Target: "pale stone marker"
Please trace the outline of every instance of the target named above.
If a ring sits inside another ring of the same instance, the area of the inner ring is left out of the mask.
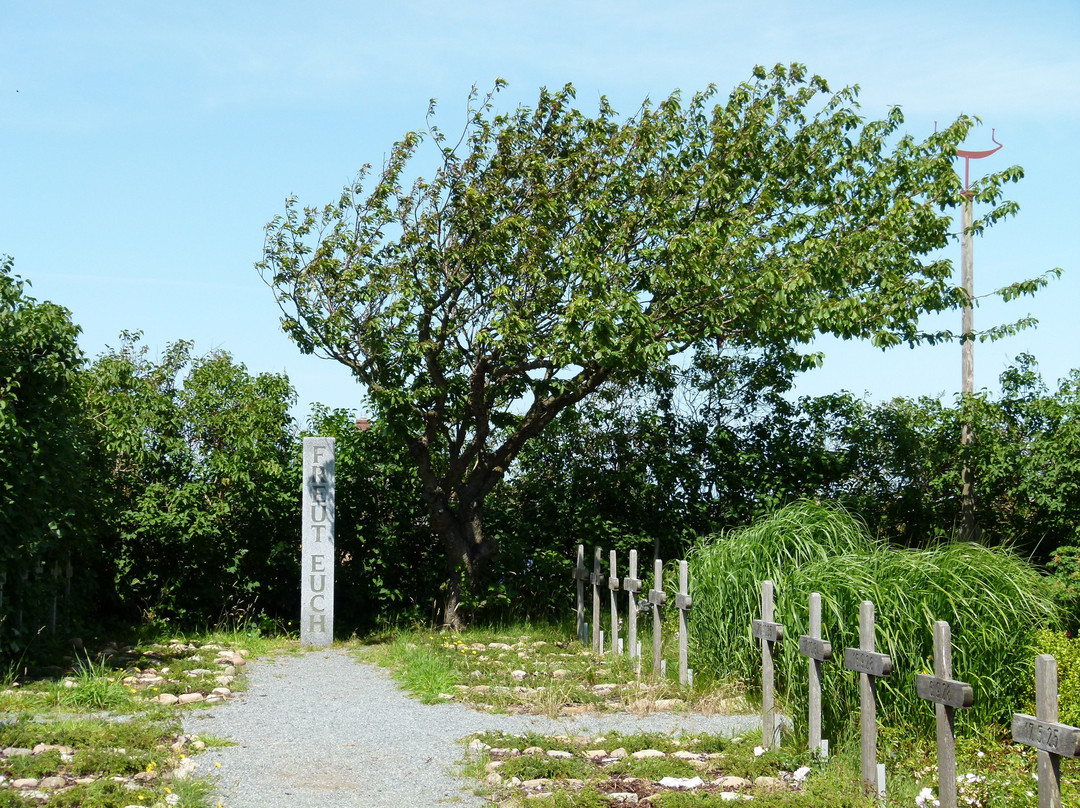
[[[681,685],[687,685],[689,681],[688,662],[687,612],[692,608],[692,599],[688,592],[688,565],[685,560],[680,562],[679,573],[679,590],[676,596],[676,605],[679,610],[679,680]]]
[[[584,620],[584,582],[589,579],[589,574],[584,564],[584,546],[580,543],[577,547],[577,557],[573,575],[576,582],[577,592],[577,637],[584,644],[586,640],[586,624]]]
[[[609,555],[609,575],[607,583],[610,593],[610,649],[612,655],[619,655],[619,635],[618,616],[617,593],[619,589],[619,579],[617,575],[617,555],[615,550],[610,550]]]
[[[629,567],[629,576],[623,579],[622,590],[628,593],[628,633],[627,642],[629,659],[640,658],[640,649],[637,640],[637,593],[642,592],[642,583],[637,577],[637,550],[630,550]]]
[[[830,660],[832,656],[832,645],[821,638],[821,595],[815,592],[809,595],[809,635],[802,635],[799,639],[799,653],[807,657],[809,665],[809,705],[808,709],[809,747],[812,754],[821,757],[826,757],[827,742],[823,746],[822,731],[821,692],[821,662]]]
[[[845,649],[844,658],[845,668],[859,673],[860,692],[861,754],[861,772],[864,786],[873,793],[882,796],[884,785],[881,781],[877,760],[877,729],[876,722],[875,679],[888,676],[892,670],[892,661],[888,655],[874,652],[875,638],[874,604],[869,601],[863,601],[860,606],[860,619],[859,623],[860,647]]]
[[[335,440],[331,438],[306,437],[303,442],[302,529],[302,571],[301,644],[316,646],[328,646],[333,642],[335,541],[334,528],[334,460]]]
[[[774,622],[773,581],[765,580],[761,585],[761,619],[752,621],[752,636],[760,640],[762,655],[762,731],[763,735],[762,746],[767,749],[780,745],[776,724],[774,680],[773,644],[781,642],[783,638],[783,625]]]
[[[601,548],[595,547],[594,552],[593,572],[590,577],[592,589],[593,616],[592,625],[592,647],[593,653],[598,654],[602,653],[602,644],[600,622],[600,586],[606,580],[601,572]]]
[[[939,783],[938,798],[941,808],[957,808],[954,708],[967,709],[973,705],[973,690],[970,684],[952,680],[951,631],[949,624],[944,621],[936,621],[933,628],[934,644],[934,676],[919,674],[916,681],[918,697],[935,703]]]
[[[1036,659],[1035,673],[1036,679],[1036,717],[1024,714],[1014,714],[1012,721],[1012,733],[1014,741],[1035,747],[1038,751],[1039,808],[1061,808],[1061,787],[1060,756],[1075,758],[1080,757],[1080,728],[1058,723],[1058,683],[1056,659],[1051,655],[1039,655]]]
[[[666,595],[663,590],[662,581],[662,561],[654,558],[654,588],[648,591],[648,602],[652,605],[653,621],[653,674],[663,676],[666,672],[666,667],[662,658],[662,643],[660,607],[666,602]]]

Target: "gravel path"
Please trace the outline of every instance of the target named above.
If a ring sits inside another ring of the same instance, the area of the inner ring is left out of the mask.
[[[400,691],[384,670],[357,661],[344,651],[326,650],[259,660],[248,667],[249,689],[231,703],[185,714],[184,731],[230,739],[238,745],[210,750],[197,757],[198,771],[217,774],[219,799],[226,808],[386,808],[484,804],[471,793],[472,783],[452,776],[453,766],[462,759],[465,749],[458,741],[476,731],[495,729],[511,732],[584,733],[691,730],[735,734],[760,725],[759,717],[656,714],[644,717],[621,714],[586,715],[563,719],[481,713],[459,704],[424,705]]]

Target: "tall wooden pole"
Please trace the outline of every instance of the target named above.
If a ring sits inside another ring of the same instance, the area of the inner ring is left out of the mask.
[[[977,151],[957,150],[957,155],[965,160],[963,201],[961,207],[962,234],[961,239],[961,284],[967,298],[962,310],[962,365],[961,398],[963,407],[961,440],[962,452],[974,442],[971,405],[971,397],[974,391],[973,362],[974,336],[973,311],[974,290],[972,249],[973,195],[969,187],[970,160],[987,158],[1003,147],[996,139],[996,131],[992,131],[992,141],[997,145],[993,149]],[[962,484],[961,539],[973,540],[978,537],[975,521],[975,490],[974,471],[965,457],[961,470]]]

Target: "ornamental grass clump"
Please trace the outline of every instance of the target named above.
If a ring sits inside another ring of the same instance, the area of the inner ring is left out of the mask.
[[[840,508],[805,502],[786,508],[746,530],[722,535],[699,547],[692,554],[694,611],[691,631],[702,663],[760,686],[760,646],[751,636],[751,621],[760,614],[760,581],[771,578],[776,586],[776,620],[785,626],[783,649],[777,656],[778,692],[790,717],[802,727],[807,719],[807,660],[797,652],[798,635],[808,633],[808,595],[815,591],[822,595],[823,635],[833,646],[833,660],[823,666],[823,707],[826,732],[836,737],[854,726],[859,701],[856,676],[842,667],[843,648],[858,646],[859,603],[865,599],[875,603],[876,649],[892,656],[893,674],[878,682],[878,719],[893,726],[932,725],[932,706],[916,697],[916,675],[933,672],[932,624],[939,619],[951,623],[954,678],[973,684],[976,703],[971,711],[957,711],[960,722],[1008,724],[1012,712],[1019,707],[1036,653],[1034,631],[1054,621],[1053,603],[1044,579],[1028,564],[1008,550],[958,542],[923,550],[896,549],[868,538],[862,525]]]

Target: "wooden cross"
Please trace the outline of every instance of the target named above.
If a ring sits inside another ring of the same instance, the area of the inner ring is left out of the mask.
[[[760,641],[762,653],[762,715],[763,747],[768,749],[779,745],[779,738],[777,734],[775,709],[773,644],[781,642],[783,638],[783,625],[773,622],[774,614],[773,583],[769,579],[761,583],[761,620],[752,620],[752,636]]]
[[[630,550],[629,565],[629,576],[622,581],[622,590],[628,593],[628,658],[632,660],[637,657],[637,611],[636,594],[642,591],[642,583],[637,577],[637,550]]]
[[[648,602],[652,604],[653,622],[653,669],[654,675],[660,675],[662,671],[662,645],[660,607],[665,603],[666,597],[662,585],[662,563],[661,559],[654,559],[654,588],[648,591]]]
[[[601,571],[601,549],[597,546],[594,550],[593,571],[590,577],[592,588],[593,618],[592,627],[592,652],[599,655],[602,651],[601,645],[600,614],[600,587],[606,580]]]
[[[919,674],[916,681],[918,697],[935,703],[939,781],[938,798],[941,808],[957,808],[956,764],[954,709],[969,709],[973,703],[973,690],[970,684],[952,680],[951,629],[946,621],[936,621],[933,626],[934,648],[934,675]]]
[[[679,590],[676,596],[676,606],[679,611],[679,680],[681,685],[687,685],[689,676],[688,671],[688,648],[687,615],[692,606],[692,599],[688,592],[688,564],[684,559],[679,565]]]
[[[1035,674],[1036,678],[1036,717],[1024,714],[1014,714],[1012,721],[1012,733],[1014,741],[1035,747],[1038,751],[1039,808],[1061,808],[1060,757],[1080,758],[1080,728],[1058,723],[1058,683],[1056,659],[1051,655],[1041,655],[1036,658]]]
[[[612,655],[618,655],[618,640],[619,636],[618,617],[617,594],[620,582],[616,570],[616,551],[612,549],[609,553],[609,566],[610,574],[607,583],[610,593],[610,638]]]
[[[876,721],[875,680],[889,675],[892,670],[892,662],[889,655],[874,652],[874,604],[869,601],[863,601],[860,606],[859,632],[860,636],[860,647],[844,649],[844,667],[859,673],[861,712],[861,768],[863,785],[875,794],[881,794],[877,764],[877,730]]]
[[[799,639],[799,653],[808,657],[809,671],[809,706],[808,710],[809,746],[811,753],[823,757],[826,747],[822,743],[821,684],[821,663],[832,659],[832,648],[831,643],[821,638],[821,595],[815,592],[809,595],[809,635],[802,635]]]
[[[577,622],[577,635],[580,642],[585,643],[584,602],[584,584],[589,578],[589,574],[584,564],[584,546],[580,543],[577,547],[577,558],[573,574],[577,587],[577,608],[576,612]]]

